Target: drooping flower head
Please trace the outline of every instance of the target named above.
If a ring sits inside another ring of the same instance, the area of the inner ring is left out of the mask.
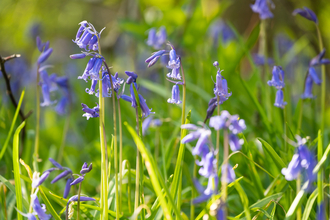
[[[101,34],[104,29],[103,29],[99,32],[97,32],[92,24],[86,21],[81,21],[83,22],[79,23],[80,26],[77,32],[75,40],[73,40],[74,44],[75,42],[79,48],[83,49],[86,51],[91,51],[89,50],[97,51],[98,49],[98,39],[100,38]]]
[[[316,14],[310,9],[306,7],[305,7],[301,9],[296,9],[293,11],[293,15],[297,15],[298,14],[307,19],[314,22],[316,24],[318,24],[318,20]]]
[[[213,90],[216,97],[218,96],[219,98],[219,104],[221,104],[231,96],[232,95],[231,91],[229,94],[228,89],[227,81],[221,74],[221,72],[224,70],[220,70],[219,64],[216,60],[213,64],[217,69],[216,82]]]
[[[278,91],[277,89],[276,96],[274,106],[281,108],[284,108],[287,103],[287,102],[284,101],[284,95],[282,90],[280,88]]]
[[[165,27],[161,27],[157,33],[155,28],[151,28],[148,33],[148,40],[146,41],[147,45],[153,47],[155,49],[159,49],[164,45],[166,41],[167,35]]]
[[[281,89],[285,86],[284,79],[284,72],[281,66],[274,66],[272,72],[272,78],[269,82],[268,80],[268,85],[273,86],[277,89]]]
[[[169,103],[176,104],[180,104],[182,103],[180,99],[180,92],[179,87],[176,83],[174,86],[173,84],[172,93],[172,98],[170,98],[166,101]]]
[[[83,108],[82,109],[85,113],[83,115],[84,118],[85,116],[88,121],[89,119],[90,118],[94,118],[99,117],[99,108],[98,103],[96,107],[92,108],[92,109],[87,106],[88,105],[81,103],[83,104],[81,104]]]
[[[273,16],[273,15],[269,8],[268,4],[270,4],[272,7],[273,8],[275,7],[272,1],[270,0],[256,0],[254,4],[250,6],[253,12],[258,13],[260,17],[260,19],[265,20],[263,19],[272,18]]]

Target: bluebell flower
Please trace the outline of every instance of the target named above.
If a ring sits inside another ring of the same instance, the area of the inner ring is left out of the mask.
[[[56,78],[57,78],[56,74],[54,73],[50,76],[48,76],[48,74],[46,70],[44,69],[40,71],[41,85],[42,83],[46,84],[49,89],[50,92],[57,90]]]
[[[48,106],[53,104],[57,102],[55,101],[51,101],[50,95],[50,91],[48,85],[44,83],[43,83],[41,87],[42,87],[42,89],[43,101],[43,102],[39,105],[43,107],[44,106]]]
[[[38,178],[32,181],[32,187],[35,188],[39,187],[48,177],[50,173],[51,172],[54,170],[48,170],[46,171]]]
[[[36,44],[39,51],[42,52],[44,47],[44,45],[41,40],[39,36],[37,36],[36,39]]]
[[[145,135],[147,130],[148,129],[150,125],[152,120],[153,120],[153,116],[151,116],[147,118],[143,121],[142,126],[142,134]]]
[[[274,106],[281,108],[284,108],[287,103],[288,102],[284,102],[284,95],[282,90],[280,88],[278,91],[277,89],[276,96]]]
[[[52,48],[48,48],[47,50],[43,51],[39,57],[37,62],[39,65],[47,60],[51,54],[52,54],[53,50]]]
[[[214,156],[213,152],[208,152],[204,158],[202,159],[202,163],[196,163],[197,165],[202,166],[199,170],[199,173],[200,175],[208,178],[209,177],[212,175],[214,175],[214,169],[217,161],[215,157]]]
[[[88,78],[90,75],[90,73],[89,73],[93,67],[96,60],[96,58],[94,57],[92,57],[87,64],[87,65],[84,72],[82,76],[78,76],[78,79],[82,79],[86,81],[86,83]]]
[[[166,53],[168,52],[165,50],[161,50],[156,52],[155,52],[149,57],[144,61],[147,63],[148,63],[148,67],[150,67],[154,65],[159,59],[162,56]]]
[[[306,78],[305,83],[304,92],[301,97],[303,99],[309,99],[314,98],[313,93],[312,95],[313,81],[312,76],[311,76],[308,74]]]
[[[283,168],[281,171],[281,172],[285,177],[286,180],[291,181],[297,178],[302,168],[300,162],[299,154],[294,154],[291,161],[290,162],[288,166],[288,168]]]
[[[66,112],[66,108],[69,102],[69,101],[68,97],[64,96],[63,96],[56,106],[55,109],[56,112],[60,115],[64,115]]]
[[[132,99],[131,104],[133,105],[130,105],[134,108],[138,107],[137,106],[137,104],[134,91],[133,84],[135,87],[137,91],[138,89],[138,88],[136,84],[137,83],[134,83],[130,84],[130,91],[131,101]]]
[[[156,49],[160,49],[166,41],[167,36],[166,29],[163,27],[162,26],[156,34],[156,28],[151,28],[148,33],[148,39],[146,43],[147,43],[147,45],[152,47]]]
[[[86,29],[88,21],[87,23],[87,21],[83,21],[79,23],[80,26],[77,32],[75,41],[78,41],[85,29]]]
[[[31,201],[32,199],[32,207],[34,211],[40,220],[49,220],[52,216],[50,214],[46,214],[46,210],[45,205],[41,206],[38,198],[36,194],[36,193],[31,196],[32,197]]]
[[[44,51],[47,51],[49,49],[50,43],[51,42],[47,41],[44,46]]]
[[[272,4],[271,0],[256,0],[254,4],[250,6],[253,12],[258,13],[260,17],[261,20],[265,19],[274,17],[270,10],[268,6],[268,1],[274,8],[273,2]]]
[[[168,63],[167,68],[174,69],[176,69],[180,67],[180,59],[181,58],[177,57],[175,49],[174,50],[173,46],[169,53],[169,59]]]
[[[317,17],[314,12],[310,9],[306,7],[302,8],[304,9],[296,9],[293,11],[293,15],[297,15],[298,14],[307,19],[314,22],[316,24],[318,24],[318,20]]]
[[[82,59],[86,57],[86,54],[85,53],[81,53],[79,54],[74,54],[70,55],[70,58],[73,59]]]
[[[281,89],[285,86],[284,79],[284,72],[281,66],[274,66],[272,72],[272,78],[269,82],[268,80],[268,85],[273,86],[277,89]]]
[[[223,164],[221,168],[221,181],[223,182],[225,181],[226,183],[230,183],[235,181],[236,176],[232,166],[229,164]],[[224,175],[223,175],[225,171],[227,172],[226,177],[226,179],[224,179]],[[226,169],[228,170],[225,170]]]
[[[87,48],[86,48],[93,36],[93,34],[89,27],[86,27],[81,37],[76,41],[74,41],[77,45],[78,46],[82,49],[87,50]]]
[[[179,87],[176,83],[176,85],[173,85],[172,92],[172,98],[170,98],[166,101],[169,103],[176,104],[180,104],[182,103],[180,99],[180,94]]]
[[[138,94],[139,97],[140,107],[142,111],[142,117],[147,117],[150,115],[148,114],[155,113],[150,111],[153,109],[149,109],[149,108],[146,103],[145,99],[143,98],[141,94]]]
[[[151,28],[148,33],[148,38],[147,42],[146,42],[148,46],[153,46],[155,45],[157,41],[156,30],[155,28]]]
[[[80,176],[74,180],[70,183],[71,186],[74,185],[81,183],[84,179],[84,176]]]
[[[252,56],[254,64],[258,66],[264,66],[266,61],[265,62],[265,57],[262,55],[257,54],[253,54]],[[274,60],[272,58],[268,58],[267,60],[267,64],[270,65],[274,64]]]
[[[214,94],[220,98],[221,99],[219,104],[222,104],[221,100],[226,100],[230,97],[232,93],[228,93],[228,89],[227,82],[221,74],[221,72],[224,70],[220,70],[219,67],[217,73],[216,77],[216,81],[214,90]]]
[[[63,195],[63,198],[67,198],[67,197],[69,194],[71,187],[71,182],[73,181],[73,177],[72,179],[71,177],[67,179],[66,184]]]
[[[325,58],[324,58],[326,50],[325,52],[325,49],[323,49],[318,55],[311,60],[309,65],[311,66],[315,66],[322,65],[330,64],[330,60]]]
[[[211,135],[211,131],[207,129],[201,128],[198,127],[192,124],[185,124],[180,127],[183,129],[193,130],[194,131],[190,133],[184,137],[181,141],[182,145],[183,144],[196,140],[197,138],[198,140],[195,147],[193,148],[192,153],[194,155],[198,155],[202,152],[204,145],[208,143],[209,137]]]
[[[226,129],[228,128],[230,124],[228,124],[228,120],[229,120],[231,116],[228,111],[224,110],[223,109],[220,116],[214,116],[210,118],[209,126],[214,128],[215,130]]]
[[[86,105],[82,103],[83,104],[81,104],[83,108],[82,110],[86,113],[82,114],[84,115],[82,116],[87,118],[88,121],[89,119],[90,118],[94,118],[99,117],[99,107],[97,103],[97,106],[91,109],[92,108],[90,108]]]
[[[310,67],[309,70],[309,74],[313,80],[314,83],[318,85],[321,85],[322,81],[321,78],[320,80],[316,72],[316,70],[312,67]]]
[[[92,170],[92,163],[89,165],[85,162],[83,165],[81,170],[80,171],[81,174],[84,175],[88,173]]]
[[[85,91],[87,93],[90,95],[94,95],[92,94],[96,93],[96,86],[98,82],[98,80],[92,80],[91,87],[90,89],[86,88]]]
[[[96,58],[95,62],[92,68],[89,72],[90,79],[98,80],[100,79],[99,74],[100,71],[103,63],[103,58]]]
[[[244,141],[243,139],[239,139],[236,135],[232,134],[230,134],[229,137],[229,145],[232,151],[237,151],[241,149],[241,145],[245,142]]]
[[[128,77],[128,78],[126,82],[127,84],[131,84],[132,82],[136,82],[136,80],[138,76],[138,75],[133,72],[129,71],[125,71],[125,73]]]
[[[49,158],[49,160],[53,165],[61,170],[65,169],[57,162],[53,159],[51,158]]]
[[[122,94],[118,97],[130,103],[132,103],[133,99],[131,97],[124,94]]]
[[[193,203],[196,204],[204,202],[211,198],[211,196],[217,192],[218,184],[219,180],[217,175],[215,175],[208,178],[208,184],[206,189],[203,188],[200,183],[196,180],[194,180],[194,184],[197,190],[201,195],[193,200]]]
[[[80,201],[97,201],[93,198],[82,196],[80,196]],[[78,195],[74,195],[76,196],[72,196],[68,201],[68,203],[75,201],[78,201]]]
[[[317,210],[317,220],[326,220],[325,211],[324,201],[323,203],[322,201],[320,205],[318,205]]]
[[[37,220],[35,216],[36,215],[35,211],[34,213],[24,213],[19,210],[15,207],[15,208],[21,215],[25,217],[29,220]]]
[[[239,116],[238,115],[234,115],[230,117],[230,125],[228,127],[230,131],[234,134],[236,134],[240,133],[244,130],[246,129],[245,121],[243,119],[239,119]],[[227,115],[227,113],[224,114]]]
[[[62,179],[70,175],[70,176],[72,175],[72,171],[70,170],[64,170],[64,171],[54,178],[51,182],[51,184],[55,183],[61,179]]]
[[[173,68],[170,73],[167,74],[167,77],[177,80],[181,80],[180,69],[180,67],[176,68]]]
[[[236,38],[235,34],[234,33],[231,29],[224,21],[220,20],[216,20],[211,24],[210,29],[209,27],[211,37],[213,40],[213,45],[216,49],[218,46],[218,40],[221,35],[222,42],[223,44],[227,44],[230,41]]]

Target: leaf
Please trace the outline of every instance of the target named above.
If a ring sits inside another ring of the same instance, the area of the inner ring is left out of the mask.
[[[23,90],[20,97],[16,110],[14,115],[10,129],[4,144],[0,153],[0,162],[5,152],[10,139],[16,122],[22,102],[24,97],[25,91]]]
[[[238,181],[234,186],[238,193],[241,199],[244,209],[245,215],[247,220],[251,220],[251,217],[249,207],[249,201],[247,196],[240,184]]]
[[[309,218],[310,213],[313,208],[313,205],[318,195],[318,189],[315,189],[311,195],[309,197],[306,204],[302,218],[302,220],[308,220]]]
[[[300,207],[303,200],[307,193],[306,189],[308,185],[308,182],[306,182],[302,187],[302,188],[297,194],[288,211],[286,215],[286,216],[285,220],[290,220],[295,218],[298,207]]]
[[[13,165],[14,171],[15,187],[16,195],[17,209],[23,212],[22,205],[22,192],[20,175],[19,162],[19,134],[21,130],[25,125],[25,121],[23,121],[18,127],[15,132],[14,134],[13,143]],[[17,219],[19,220],[23,220],[22,216],[18,211],[17,213]]]
[[[281,158],[269,144],[264,140],[260,138],[257,139],[262,143],[263,148],[271,157],[273,161],[278,169],[279,172],[281,172],[282,168],[286,167],[286,166],[282,159]]]
[[[330,144],[329,144],[326,149],[322,157],[319,161],[317,165],[314,167],[313,172],[314,173],[316,174],[319,171],[326,161],[329,153],[330,151]]]
[[[56,220],[61,220],[60,216],[58,215],[52,206],[48,199],[43,191],[43,189],[39,188],[39,191],[43,201],[45,204],[47,209]]]

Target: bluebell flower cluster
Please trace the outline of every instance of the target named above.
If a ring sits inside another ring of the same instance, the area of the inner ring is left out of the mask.
[[[268,5],[269,5],[273,8],[275,7],[272,1],[270,0],[256,0],[254,4],[252,5],[251,6],[252,11],[259,14],[260,19],[264,20],[265,19],[274,17],[271,11],[270,10]]]
[[[161,49],[166,42],[167,38],[167,33],[165,27],[161,27],[158,31],[157,33],[155,28],[151,28],[148,33],[148,38],[146,42],[148,46],[150,46],[157,50],[157,49]]]
[[[271,86],[275,87],[277,89],[275,101],[274,106],[281,108],[285,108],[283,107],[288,103],[284,101],[284,94],[282,90],[285,86],[284,79],[284,72],[281,66],[274,66],[272,72],[272,78],[269,82],[268,80],[268,85]]]
[[[323,49],[320,54],[319,54],[310,61],[309,66],[308,73],[306,77],[305,82],[304,92],[301,97],[303,99],[309,99],[314,98],[313,94],[312,93],[313,84],[321,85],[322,81],[319,77],[315,68],[316,67],[322,65],[330,64],[330,60],[325,58],[324,59],[325,53],[325,49]]]
[[[308,148],[305,144],[306,144],[306,139],[302,138],[301,137],[297,135],[296,138],[298,142],[297,152],[293,155],[292,159],[289,164],[287,168],[283,168],[281,172],[285,177],[288,181],[293,181],[291,180],[297,179],[298,175],[303,173],[304,170],[308,181],[310,186],[314,180],[315,180],[316,176],[313,172],[314,167],[315,167],[317,162],[314,157],[314,155],[310,152]]]

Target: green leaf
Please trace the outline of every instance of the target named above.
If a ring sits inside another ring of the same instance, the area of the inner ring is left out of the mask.
[[[302,220],[308,220],[312,209],[313,209],[313,205],[318,195],[318,189],[315,189],[311,195],[309,197],[306,204],[302,218]]]
[[[47,209],[56,220],[61,220],[60,216],[58,215],[52,206],[45,194],[41,188],[39,188],[39,191],[43,201],[45,204]]]
[[[20,97],[19,102],[16,109],[12,122],[10,129],[4,144],[0,153],[0,162],[5,152],[7,147],[13,131],[17,118],[17,117],[19,113],[20,108],[24,97],[25,91],[23,90]]]
[[[244,208],[244,212],[247,220],[251,220],[251,216],[249,208],[249,201],[247,196],[240,184],[238,181],[234,186],[238,193],[240,197]]]
[[[301,206],[301,204],[307,193],[306,189],[308,185],[308,182],[307,182],[301,187],[303,188],[299,191],[291,205],[286,215],[286,216],[285,220],[290,220],[295,218],[297,209]]]
[[[329,144],[326,149],[322,157],[319,161],[317,165],[314,167],[313,172],[314,174],[318,173],[318,172],[324,164],[326,162],[328,155],[330,151],[330,144]]]
[[[23,121],[18,127],[15,132],[14,134],[13,143],[13,165],[14,171],[15,187],[16,195],[17,209],[21,211],[22,212],[24,212],[22,208],[22,192],[20,175],[19,162],[19,134],[21,130],[25,125],[25,121]],[[23,220],[23,219],[22,215],[18,212],[17,213],[17,219],[19,220]]]
[[[264,150],[270,155],[278,170],[278,172],[281,172],[282,168],[286,167],[286,166],[282,159],[281,158],[269,144],[264,140],[260,138],[257,139],[262,143],[262,145]]]

